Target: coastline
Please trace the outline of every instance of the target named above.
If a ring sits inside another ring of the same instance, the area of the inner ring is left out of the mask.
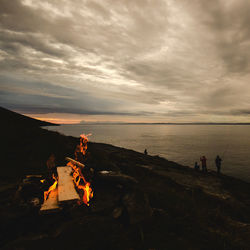
[[[245,181],[250,183],[250,174],[249,167],[250,161],[248,149],[250,146],[250,126],[202,126],[198,125],[188,126],[146,125],[131,125],[127,126],[121,125],[63,125],[59,127],[47,127],[51,130],[70,136],[78,136],[83,132],[92,134],[89,139],[93,142],[100,142],[114,145],[134,150],[142,153],[146,147],[150,155],[158,155],[169,160],[174,161],[182,165],[193,167],[196,161],[200,164],[200,156],[205,155],[207,159],[207,165],[208,169],[216,171],[216,168],[214,160],[217,154],[223,158],[222,167],[222,173]]]
[[[206,174],[194,170],[190,168],[157,156],[145,155],[141,153],[107,144],[90,142],[88,149],[88,158],[86,163],[96,171],[108,170],[127,175],[137,180],[138,184],[132,189],[146,197],[152,211],[152,217],[131,225],[124,225],[119,221],[115,221],[109,214],[115,205],[114,198],[112,193],[117,191],[117,187],[107,193],[109,186],[105,184],[98,192],[99,182],[94,182],[96,189],[96,196],[92,206],[92,212],[84,211],[79,224],[74,220],[66,223],[77,223],[77,227],[80,232],[74,232],[80,239],[83,232],[89,236],[85,240],[89,248],[95,239],[101,237],[102,240],[94,245],[93,249],[98,249],[99,243],[106,244],[111,247],[115,247],[122,242],[125,250],[131,247],[139,249],[142,244],[145,248],[152,245],[157,249],[172,248],[179,249],[188,245],[190,249],[214,249],[218,247],[225,249],[244,249],[249,244],[250,226],[250,184],[238,179],[223,175],[218,176],[212,171]],[[78,138],[67,136],[40,128],[32,128],[25,127],[19,132],[17,141],[15,133],[5,133],[5,156],[2,167],[0,200],[2,204],[0,208],[4,228],[8,228],[2,234],[5,249],[29,245],[33,247],[39,243],[43,249],[51,236],[58,246],[66,244],[62,237],[68,231],[64,219],[60,218],[62,222],[58,224],[59,235],[55,236],[49,231],[47,235],[41,236],[41,225],[36,227],[38,240],[31,240],[29,235],[30,229],[23,228],[26,236],[21,241],[19,232],[12,232],[13,223],[22,228],[21,218],[27,219],[27,214],[16,210],[13,200],[19,181],[25,174],[46,174],[46,161],[51,153],[55,153],[57,160],[56,165],[65,165],[64,157],[73,155],[74,149],[78,142]],[[95,233],[91,236],[82,228],[88,220],[95,220],[95,225],[88,225],[88,229]],[[103,201],[101,205],[98,200],[101,192],[103,196],[107,195],[110,205]],[[111,236],[99,231],[96,227],[103,228],[109,222],[108,230]],[[81,242],[76,239],[72,232],[69,237],[74,238],[79,246]],[[34,221],[40,220],[36,216]],[[103,233],[107,238],[102,238]],[[12,236],[7,235],[11,232]]]

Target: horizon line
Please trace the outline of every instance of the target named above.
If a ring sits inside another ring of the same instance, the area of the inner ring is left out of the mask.
[[[79,122],[81,123],[63,124],[63,123],[59,125],[61,125],[101,125],[105,124],[114,125],[250,125],[250,122]]]

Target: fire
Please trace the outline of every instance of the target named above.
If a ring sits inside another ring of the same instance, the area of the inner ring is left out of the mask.
[[[56,177],[55,177],[53,173],[53,179],[55,180],[53,184],[49,187],[48,191],[45,191],[44,194],[44,200],[47,200],[51,191],[55,189],[56,189],[58,181]]]
[[[74,163],[70,162],[66,165],[71,167],[73,171],[73,180],[75,184],[78,189],[83,191],[83,194],[80,203],[83,203],[89,206],[89,202],[90,200],[93,196],[93,191],[91,187],[91,184],[88,182],[86,180],[82,173],[81,168],[75,165]],[[78,145],[75,152],[75,156],[76,160],[79,160],[80,156],[79,155],[80,152],[83,157],[86,155],[87,148],[88,138],[91,134],[86,135],[82,134],[81,136],[80,134],[80,145]]]
[[[80,147],[81,153],[85,156],[87,150],[88,136],[91,136],[91,134],[85,135],[86,134],[81,134],[80,137]]]
[[[93,197],[93,190],[92,190],[90,182],[86,181],[86,180],[82,172],[82,170],[85,166],[83,163],[79,164],[79,162],[83,162],[87,152],[87,148],[88,138],[91,134],[87,135],[84,134],[80,135],[80,144],[76,147],[75,154],[75,162],[72,158],[71,161],[66,165],[71,167],[73,171],[72,177],[75,184],[75,185],[79,191],[80,197],[81,195],[81,200],[78,202],[81,204],[85,203],[88,207],[90,199]],[[47,200],[51,191],[57,188],[58,180],[53,173],[54,184],[49,187],[48,191],[44,191],[44,200]],[[54,164],[53,165],[51,164],[47,167],[50,169],[55,166],[54,162],[55,158],[53,154],[53,159],[50,157],[53,161],[50,161]],[[42,183],[46,180],[40,180]],[[51,165],[53,167],[48,167]],[[50,163],[48,160],[47,163],[49,162]]]
[[[83,198],[82,198],[84,203],[88,205],[86,206],[89,206],[89,202],[92,197],[93,199],[93,192],[90,186],[90,184],[88,181],[84,187],[83,186],[84,193]]]

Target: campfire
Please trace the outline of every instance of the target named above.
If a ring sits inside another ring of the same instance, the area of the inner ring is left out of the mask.
[[[93,158],[89,156],[90,152],[87,152],[88,144],[88,135],[80,135],[80,143],[76,147],[73,158],[65,157],[67,163],[63,166],[56,166],[55,161],[56,157],[53,153],[47,161],[48,174],[45,179],[43,175],[27,175],[20,184],[16,193],[15,201],[21,209],[43,214],[47,214],[59,211],[63,209],[67,211],[82,211],[81,206],[85,211],[84,207],[91,207],[87,212],[94,214],[102,211],[125,225],[128,223],[134,224],[151,217],[152,213],[148,198],[140,188],[139,181],[132,176],[127,175],[121,171],[111,170],[109,165],[104,166]],[[95,183],[95,199],[91,200],[93,196],[92,182]],[[61,159],[63,160],[64,154]]]
[[[93,191],[91,187],[91,183],[87,181],[83,173],[85,166],[81,161],[83,161],[87,151],[88,135],[81,134],[80,139],[80,144],[76,146],[75,155],[75,159],[68,157],[64,158],[68,162],[66,166],[58,166],[56,169],[57,175],[53,173],[52,176],[55,182],[50,186],[48,190],[44,192],[44,202],[41,207],[40,211],[41,213],[53,211],[58,210],[62,207],[64,203],[69,202],[77,202],[78,205],[84,205],[89,206],[90,199],[93,197]],[[41,182],[45,182],[42,179]]]

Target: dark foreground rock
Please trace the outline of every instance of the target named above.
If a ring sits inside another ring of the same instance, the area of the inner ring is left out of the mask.
[[[78,138],[68,137],[37,127],[17,127],[13,126],[1,128],[3,155],[1,163],[0,194],[0,247],[6,249],[161,249],[249,249],[250,243],[250,184],[224,175],[218,176],[213,172],[204,174],[189,168],[156,156],[145,155],[134,151],[99,143],[89,143],[88,153],[85,164],[95,171],[93,179],[94,196],[89,207],[73,205],[64,209],[58,213],[39,215],[38,209],[23,206],[16,198],[16,194],[21,182],[26,174],[39,174],[46,176],[47,172],[46,161],[53,152],[58,166],[66,164],[65,156],[73,157],[75,148],[78,143]],[[109,176],[100,175],[101,171],[111,171]]]

